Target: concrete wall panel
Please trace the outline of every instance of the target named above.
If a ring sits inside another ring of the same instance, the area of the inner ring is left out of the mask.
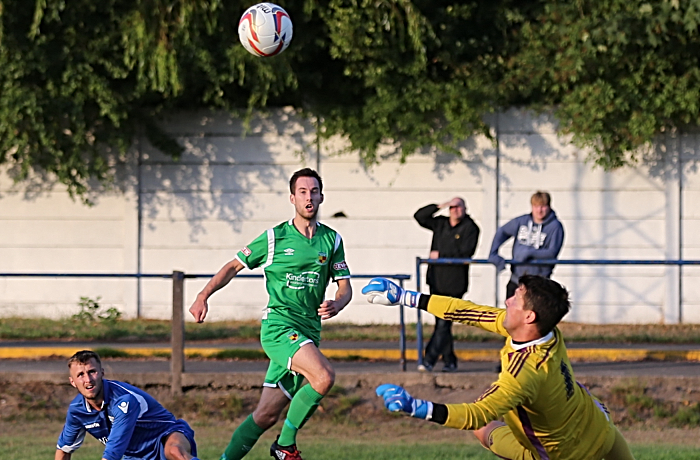
[[[341,138],[317,142],[311,123],[297,118],[293,111],[281,108],[271,115],[252,118],[249,129],[224,112],[193,112],[172,114],[164,126],[186,149],[177,163],[142,140],[136,144],[134,159],[118,168],[121,192],[96,193],[95,206],[88,207],[70,199],[61,187],[22,188],[0,175],[0,259],[6,272],[170,273],[174,270],[211,275],[265,229],[293,217],[287,182],[293,171],[306,166],[320,169],[326,187],[320,219],[343,234],[350,266],[354,274],[403,273],[415,276],[415,258],[427,256],[431,232],[419,227],[411,216],[423,204],[443,202],[456,195],[466,198],[469,212],[482,229],[476,258],[486,258],[496,226],[529,211],[530,194],[541,188],[552,193],[553,205],[566,230],[562,259],[700,259],[700,212],[694,204],[700,199],[698,135],[659,138],[658,152],[665,151],[666,158],[651,156],[636,167],[606,172],[585,161],[587,154],[557,135],[554,118],[513,109],[490,117],[497,145],[480,135],[461,144],[462,157],[429,150],[400,163],[389,146],[381,148],[381,164],[365,167],[355,154],[336,154],[345,144]],[[575,308],[567,319],[588,322],[700,322],[700,293],[693,288],[696,268],[558,265],[553,276],[571,289]],[[127,315],[154,318],[169,317],[172,291],[171,280],[31,280],[0,277],[0,315],[23,313],[50,316],[73,313],[80,296],[103,296],[104,301],[120,306]],[[239,279],[215,295],[212,319],[257,319],[267,299],[261,279]],[[469,298],[479,303],[501,305],[509,271],[497,275],[492,265],[473,265]],[[397,321],[397,311],[366,305],[359,291],[366,280],[354,280],[355,298],[339,320],[363,323]],[[207,279],[186,280],[186,303],[188,307]],[[508,258],[511,243],[505,244],[500,253]],[[417,285],[413,278],[406,287]]]

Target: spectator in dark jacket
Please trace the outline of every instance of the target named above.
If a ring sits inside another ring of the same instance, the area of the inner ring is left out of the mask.
[[[466,204],[462,198],[456,197],[440,205],[431,204],[419,209],[413,216],[422,227],[433,231],[430,258],[472,258],[477,245],[480,229],[466,212]],[[455,354],[451,328],[453,322],[436,317],[435,329],[426,347],[423,364],[419,366],[419,371],[431,371],[441,355],[444,363],[443,372],[451,372],[457,370],[457,359]],[[435,294],[460,298],[468,291],[469,265],[429,265],[427,279],[431,294]],[[449,217],[434,215],[437,211],[449,207]]]
[[[514,237],[512,260],[518,262],[541,259],[556,259],[562,247],[564,236],[564,229],[556,214],[551,208],[551,198],[549,192],[537,191],[531,198],[531,204],[532,212],[515,218],[498,228],[493,240],[488,260],[496,266],[499,272],[505,269],[505,261],[498,253],[499,248],[510,238]],[[512,273],[506,289],[506,298],[512,297],[518,286],[518,279],[525,274],[542,276],[549,279],[555,265],[527,265],[519,264],[511,266]]]

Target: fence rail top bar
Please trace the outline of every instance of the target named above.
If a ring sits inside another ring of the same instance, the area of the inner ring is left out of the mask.
[[[161,274],[146,274],[142,273],[130,274],[100,273],[0,273],[0,277],[62,277],[91,278],[149,278],[172,279],[173,273]],[[411,278],[411,275],[401,274],[362,274],[358,275],[351,275],[351,278],[362,279],[381,277],[399,280],[407,280]],[[189,274],[185,273],[184,278],[192,279],[195,278],[211,278],[215,274]],[[235,278],[263,278],[263,274],[239,274]]]
[[[601,259],[597,260],[567,259],[539,259],[537,260],[530,260],[522,262],[511,260],[505,260],[505,264],[516,265],[700,265],[700,260],[611,260]],[[489,264],[492,264],[486,259],[427,259],[417,258],[418,264],[443,265]]]

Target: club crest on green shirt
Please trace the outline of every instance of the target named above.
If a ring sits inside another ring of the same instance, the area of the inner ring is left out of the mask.
[[[320,265],[324,265],[326,262],[328,258],[327,254],[323,252],[319,252],[317,261]]]
[[[294,331],[290,333],[289,332],[288,337],[291,342],[295,342],[299,339],[299,335],[298,332]]]

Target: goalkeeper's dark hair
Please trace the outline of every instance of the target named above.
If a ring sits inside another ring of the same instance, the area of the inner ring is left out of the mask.
[[[569,292],[560,284],[554,281],[540,276],[530,275],[524,275],[519,278],[519,285],[525,287],[525,292],[523,297],[525,309],[534,311],[537,317],[535,324],[541,336],[544,336],[553,330],[554,328],[569,311],[570,307]]]
[[[92,358],[101,366],[101,360],[99,356],[96,352],[89,350],[83,350],[77,352],[67,360],[69,370],[74,363],[83,364],[88,364]]]
[[[291,194],[295,194],[296,184],[298,178],[303,177],[309,177],[314,178],[318,181],[319,187],[319,192],[322,193],[323,191],[323,185],[322,180],[319,174],[314,170],[310,168],[304,168],[297,171],[291,176],[289,183],[290,189]]]

